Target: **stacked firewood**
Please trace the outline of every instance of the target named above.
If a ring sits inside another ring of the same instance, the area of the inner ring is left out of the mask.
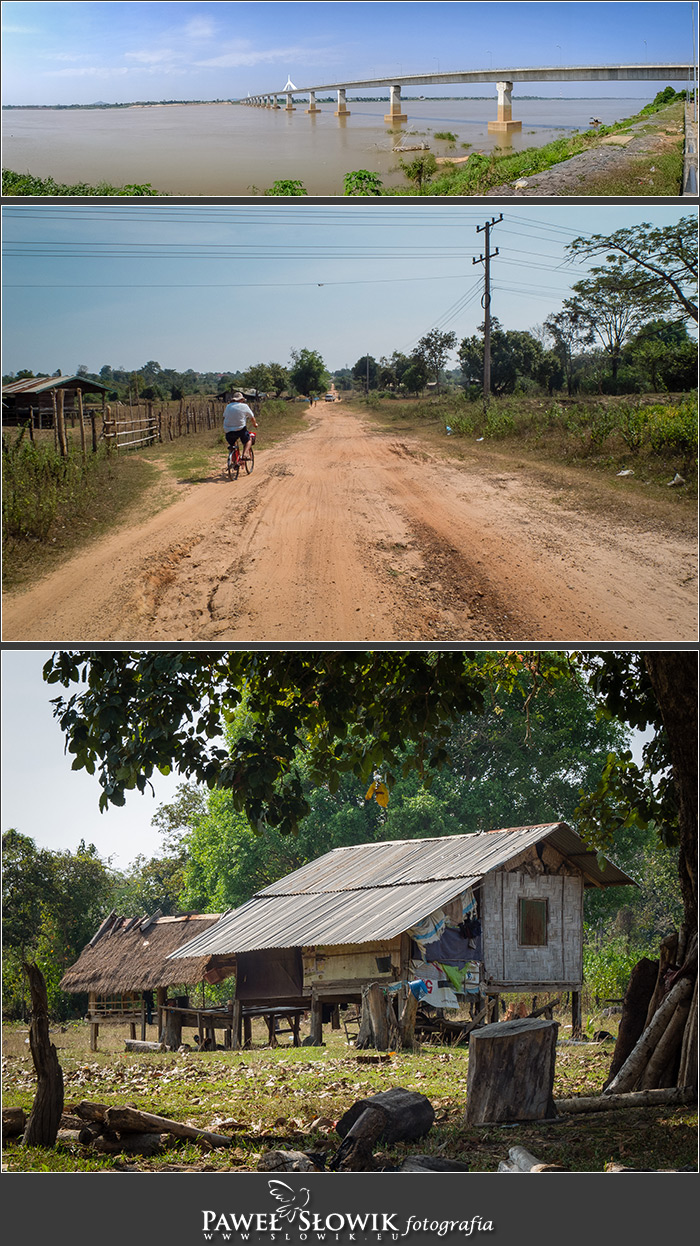
[[[232,1138],[129,1107],[108,1107],[102,1104],[84,1100],[75,1106],[72,1112],[62,1114],[55,1143],[65,1145],[78,1143],[100,1154],[133,1154],[150,1156],[160,1154],[174,1138],[191,1141],[208,1149],[231,1146]],[[23,1132],[22,1123],[17,1119],[17,1134]],[[3,1112],[3,1131],[6,1137],[5,1117]]]
[[[698,987],[697,982],[697,934],[687,941],[682,933],[669,935],[661,944],[658,968],[653,962],[642,961],[633,970],[625,996],[617,1043],[604,1095],[667,1088],[697,1088]]]

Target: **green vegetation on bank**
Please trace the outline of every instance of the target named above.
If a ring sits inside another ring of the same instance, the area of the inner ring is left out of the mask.
[[[2,194],[9,196],[102,196],[133,197],[157,197],[163,194],[148,184],[128,184],[121,186],[115,186],[102,182],[95,186],[82,182],[70,185],[56,182],[52,177],[40,178],[27,173],[18,173],[10,170],[2,169]]]

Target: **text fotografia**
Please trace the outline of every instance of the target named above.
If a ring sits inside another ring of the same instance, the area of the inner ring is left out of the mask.
[[[275,1213],[227,1213],[203,1210],[203,1233],[205,1241],[229,1241],[234,1233],[237,1240],[249,1240],[251,1235],[263,1234],[272,1242],[279,1235],[281,1241],[307,1241],[310,1233],[316,1241],[339,1240],[342,1233],[348,1242],[367,1239],[367,1234],[373,1234],[376,1241],[394,1241],[413,1233],[429,1232],[439,1237],[456,1234],[468,1237],[477,1232],[493,1232],[493,1222],[478,1215],[460,1220],[419,1219],[410,1215],[406,1221],[399,1221],[395,1213],[330,1213],[325,1215],[299,1210],[292,1216]],[[296,1220],[293,1236],[288,1231],[290,1220]]]

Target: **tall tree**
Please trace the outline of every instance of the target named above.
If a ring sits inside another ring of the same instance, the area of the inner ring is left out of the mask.
[[[352,372],[353,378],[367,391],[377,388],[378,368],[377,360],[371,356],[367,355],[358,359],[352,368]]]
[[[629,272],[623,262],[613,258],[608,268],[593,267],[587,277],[572,286],[574,298],[564,301],[563,308],[569,315],[579,317],[591,330],[599,340],[611,363],[613,389],[616,385],[620,361],[625,343],[648,321],[665,314],[669,303],[669,296],[652,277]]]
[[[495,316],[491,321],[491,391],[495,394],[513,393],[520,377],[534,377],[544,354],[541,343],[528,331],[504,330]],[[467,385],[481,385],[483,376],[485,324],[479,326],[479,335],[464,339],[459,346],[458,357]]]
[[[646,222],[637,226],[620,229],[609,235],[596,235],[576,238],[567,248],[572,255],[589,257],[604,254],[608,262],[616,264],[627,273],[641,273],[653,279],[657,289],[665,291],[669,299],[669,304],[681,319],[689,318],[698,321],[697,294],[698,264],[697,218],[688,214],[672,225],[657,228]]]
[[[455,332],[434,329],[421,338],[416,348],[415,353],[423,358],[430,373],[434,379],[439,393],[441,373],[447,362],[450,352],[455,347],[457,339]]]
[[[319,352],[303,348],[291,350],[291,365],[289,371],[290,380],[299,394],[308,396],[311,392],[317,392],[325,387],[326,375],[325,365]]]
[[[544,322],[544,328],[553,341],[553,348],[565,372],[568,396],[572,396],[574,384],[574,371],[576,355],[584,348],[594,342],[594,334],[589,322],[583,315],[582,308],[577,304],[570,304],[565,306],[557,313],[550,314]]]

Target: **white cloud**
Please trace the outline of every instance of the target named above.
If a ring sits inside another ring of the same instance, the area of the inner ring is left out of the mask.
[[[82,67],[73,67],[64,69],[52,70],[46,70],[46,77],[54,76],[67,77],[98,77],[125,76],[131,72],[127,67],[116,67],[104,66]]]
[[[171,62],[176,58],[177,54],[171,49],[162,49],[162,50],[127,52],[124,54],[126,60],[132,60],[142,64],[161,64],[164,62]]]
[[[31,28],[14,25],[2,24],[2,34],[37,34],[42,33],[36,28]]]
[[[187,38],[196,39],[202,39],[213,38],[215,34],[215,25],[213,21],[204,17],[194,17],[184,26],[184,33]]]
[[[202,67],[217,67],[230,68],[250,66],[266,63],[287,62],[298,65],[314,63],[321,59],[326,63],[338,60],[338,52],[334,49],[309,48],[302,46],[290,46],[278,48],[253,49],[248,45],[239,44],[231,46],[217,57],[195,62]]]

